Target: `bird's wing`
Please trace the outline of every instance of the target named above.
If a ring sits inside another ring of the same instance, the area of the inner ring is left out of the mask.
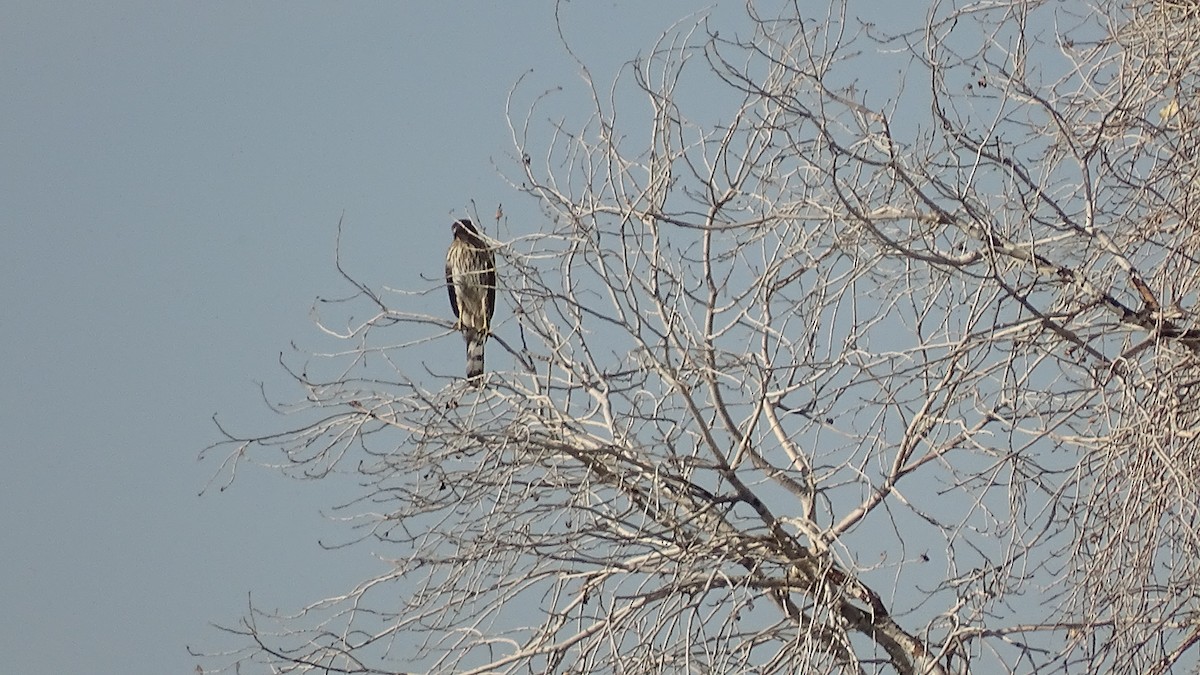
[[[450,305],[456,318],[459,318],[459,308],[450,260],[450,255],[448,255],[445,267],[445,276]],[[454,247],[457,243],[457,241],[451,244],[451,254]]]
[[[489,268],[483,275],[483,282],[487,289],[486,296],[486,301],[485,314],[489,329],[495,306],[496,284],[496,267],[494,253],[489,250],[486,254],[486,258],[488,262]]]

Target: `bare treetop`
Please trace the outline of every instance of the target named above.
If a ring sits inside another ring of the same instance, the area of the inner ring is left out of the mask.
[[[477,390],[450,368],[424,367],[398,334],[448,337],[454,317],[424,315],[344,274],[377,315],[365,323],[328,331],[348,341],[332,380],[296,374],[320,420],[269,436],[230,439],[229,471],[245,458],[278,465],[298,476],[350,473],[362,484],[362,499],[341,507],[366,542],[392,562],[392,571],[288,617],[250,612],[233,664],[269,663],[276,671],[397,672],[1158,672],[1196,663],[1198,465],[1196,219],[1200,195],[1196,136],[1200,6],[1182,1],[1127,4],[1058,2],[933,4],[919,29],[875,25],[839,2],[809,18],[794,4],[777,17],[751,6],[743,26],[680,23],[614,77],[581,67],[589,116],[561,116],[557,106],[579,88],[551,89],[527,76],[514,90],[509,111],[515,152],[507,174],[515,190],[536,199],[543,220],[517,223],[498,213],[488,227],[498,275],[488,372]]]

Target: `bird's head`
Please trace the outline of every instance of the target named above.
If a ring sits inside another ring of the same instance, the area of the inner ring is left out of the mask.
[[[470,219],[461,219],[456,221],[452,225],[452,234],[457,237],[463,235],[463,234],[478,235],[478,232]]]
[[[478,247],[483,247],[484,243],[476,227],[470,219],[460,219],[452,224],[452,231],[454,238],[464,241],[473,246]]]

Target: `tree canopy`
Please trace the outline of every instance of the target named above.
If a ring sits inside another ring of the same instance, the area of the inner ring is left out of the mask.
[[[1158,672],[1195,663],[1200,574],[1197,327],[1197,90],[1200,8],[1194,1],[932,3],[909,27],[876,25],[849,4],[748,6],[744,25],[718,27],[701,16],[683,20],[615,75],[600,75],[579,63],[585,87],[560,91],[526,77],[514,87],[509,113],[514,151],[503,172],[544,218],[514,223],[500,212],[486,224],[498,263],[497,310],[483,388],[462,381],[459,361],[443,368],[420,360],[425,338],[446,337],[454,317],[414,311],[407,296],[370,288],[343,270],[357,295],[323,316],[323,327],[348,345],[316,374],[295,370],[309,417],[281,432],[224,438],[227,471],[244,460],[271,463],[296,476],[353,475],[362,497],[339,508],[363,539],[384,546],[393,569],[290,616],[252,611],[239,627],[238,668],[270,663],[271,672],[898,672]],[[570,116],[555,106],[579,90],[589,114]],[[372,318],[347,325],[345,317],[366,307]]]

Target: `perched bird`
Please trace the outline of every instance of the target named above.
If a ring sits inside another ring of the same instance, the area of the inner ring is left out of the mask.
[[[455,328],[461,331],[466,341],[466,375],[469,380],[482,377],[484,367],[484,346],[490,331],[490,322],[494,311],[496,271],[494,254],[470,219],[461,219],[452,224],[453,240],[447,253],[445,268],[445,276],[451,307],[457,319]]]

